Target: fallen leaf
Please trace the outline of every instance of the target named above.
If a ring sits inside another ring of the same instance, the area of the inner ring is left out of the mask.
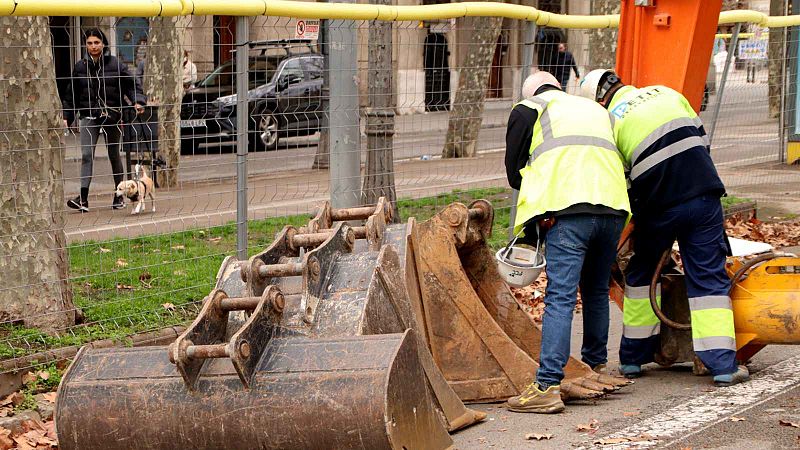
[[[553,434],[538,434],[530,433],[525,435],[525,439],[528,440],[538,440],[536,441],[544,440],[548,440],[553,438]]]
[[[745,421],[746,419],[744,418],[732,416],[729,420],[733,422]]]
[[[594,431],[598,429],[599,427],[599,422],[595,419],[591,419],[589,423],[585,424],[581,424],[577,425],[576,431],[582,432],[585,431]]]
[[[0,403],[0,406],[5,406],[10,405],[17,406],[24,402],[24,395],[20,392],[15,392],[5,397]],[[28,384],[28,382],[25,382],[25,377],[30,373],[26,373],[23,377],[23,383]],[[35,375],[33,375],[33,381],[35,381]]]
[[[182,270],[175,270],[174,272],[173,270],[173,275],[180,276],[185,276],[186,274],[186,272]]]
[[[623,443],[628,442],[630,442],[630,438],[603,438],[605,439],[600,439],[593,442],[593,444],[598,445],[610,445]]]
[[[780,419],[782,420],[779,420],[780,425],[793,427],[796,428],[800,428],[800,424]]]
[[[118,283],[116,285],[116,289],[119,290],[132,290],[136,289],[133,287],[135,286]]]
[[[124,259],[121,258],[116,261],[116,265],[119,267],[124,267],[128,266],[128,262]]]
[[[159,249],[153,249],[152,252],[155,253],[159,253],[162,251]]]
[[[175,310],[175,305],[171,303],[165,303],[161,305],[163,308],[169,311],[171,311]]]
[[[107,253],[111,252],[111,250],[106,248],[100,247],[99,248],[100,253]]]
[[[185,246],[183,245],[174,245],[176,246],[172,246],[171,249],[176,250],[180,250],[185,249]]]
[[[26,385],[35,382],[37,379],[37,375],[31,372],[26,372],[22,377],[22,383]]]
[[[51,403],[55,403],[56,401],[57,396],[57,392],[49,392],[43,394],[43,398],[47,401]]]
[[[10,438],[11,431],[5,428],[0,427],[0,450],[8,450],[14,448],[14,441]]]
[[[216,237],[212,238],[209,238],[208,241],[213,243],[217,243],[221,241],[222,239],[222,237]]]
[[[153,275],[148,272],[144,272],[139,275],[139,280],[142,281],[146,281],[151,279]]]
[[[637,415],[641,413],[637,411],[633,411],[635,412],[623,412],[623,416],[626,417],[636,416]]]
[[[37,374],[39,378],[40,378],[43,380],[48,380],[50,377],[50,373],[46,371],[39,371]]]

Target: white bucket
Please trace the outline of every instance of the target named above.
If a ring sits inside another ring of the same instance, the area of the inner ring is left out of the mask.
[[[537,250],[536,251],[520,247],[512,247],[508,248],[502,248],[496,252],[496,259],[498,263],[498,271],[508,285],[519,288],[527,286],[534,282],[545,268],[546,262],[544,255]]]

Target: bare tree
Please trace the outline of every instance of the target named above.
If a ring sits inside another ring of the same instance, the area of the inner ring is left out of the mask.
[[[369,106],[366,112],[367,153],[365,174],[362,192],[362,204],[375,204],[380,197],[386,197],[394,206],[396,199],[393,160],[394,110],[395,106],[392,85],[392,22],[374,20],[370,24],[368,42],[368,98]],[[391,4],[391,0],[371,0],[373,4]]]
[[[0,321],[19,321],[47,332],[56,332],[74,324],[76,315],[72,293],[68,280],[68,264],[64,226],[63,158],[64,149],[61,107],[56,85],[48,17],[0,17],[0,29],[9,30],[0,37],[0,89],[3,107],[0,113],[0,204],[0,272],[4,276]]]
[[[614,69],[616,61],[616,52],[617,30],[610,28],[596,29],[589,30],[589,70],[604,68]],[[620,2],[617,0],[592,0],[591,5],[591,15],[599,15],[620,14]]]
[[[180,131],[179,127],[180,113],[183,92],[182,77],[183,49],[181,35],[187,24],[187,18],[177,17],[156,17],[150,21],[144,88],[150,104],[158,105],[158,140],[159,150],[167,165],[163,175],[159,177],[159,183],[164,186],[171,187],[177,186],[180,149]]]
[[[463,25],[461,32],[466,42],[466,54],[460,68],[458,87],[449,118],[446,140],[441,157],[448,158],[468,157],[476,155],[478,136],[481,125],[488,79],[495,48],[503,18],[491,17],[468,17],[461,20]]]
[[[777,118],[780,114],[783,80],[783,64],[784,38],[785,28],[771,28],[769,33],[768,56],[768,86],[769,114],[771,118]],[[785,14],[786,0],[770,0],[770,16],[777,16]]]

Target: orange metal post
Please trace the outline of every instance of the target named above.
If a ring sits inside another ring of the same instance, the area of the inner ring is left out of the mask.
[[[658,84],[670,87],[682,93],[690,102],[695,110],[699,110],[708,69],[722,1],[718,0],[623,0],[619,27],[616,71],[624,83],[640,87]]]

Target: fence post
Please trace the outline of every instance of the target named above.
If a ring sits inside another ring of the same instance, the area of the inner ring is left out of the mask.
[[[325,40],[329,50],[330,74],[329,122],[330,164],[329,177],[331,202],[332,206],[338,208],[355,206],[359,203],[361,186],[360,177],[361,150],[360,146],[359,111],[359,93],[355,82],[358,75],[357,44],[357,29],[353,20],[332,20],[327,23]],[[355,0],[346,0],[342,3],[355,3]]]
[[[741,23],[736,23],[731,39],[731,43],[728,49],[724,68],[717,95],[717,101],[714,107],[710,129],[708,133],[709,140],[709,144],[712,143],[723,98],[724,89],[725,87],[731,62],[735,53],[739,34],[741,27]]]
[[[527,21],[525,29],[523,45],[523,61],[521,69],[520,86],[520,95],[522,95],[522,86],[524,85],[525,79],[529,76],[533,61],[534,48],[536,33],[536,23],[532,21]],[[510,212],[509,235],[509,239],[513,238],[514,234],[514,225],[516,217],[518,196],[519,196],[519,191],[513,188],[512,193],[512,203]]]
[[[236,18],[236,73],[237,111],[236,115],[237,133],[236,149],[237,153],[237,168],[236,172],[237,184],[236,211],[237,233],[237,259],[242,260],[247,260],[247,242],[248,238],[247,219],[247,171],[248,131],[249,110],[248,99],[249,45],[249,23],[247,17],[241,16]]]

